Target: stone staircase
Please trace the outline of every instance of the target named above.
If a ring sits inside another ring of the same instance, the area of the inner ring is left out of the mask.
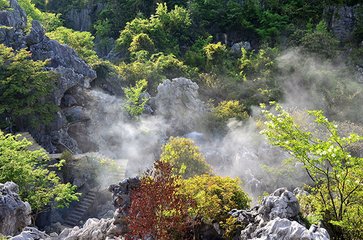
[[[78,226],[81,224],[80,222],[89,208],[90,208],[93,203],[95,199],[97,194],[97,190],[93,189],[88,192],[73,209],[68,215],[65,221],[64,220],[64,225],[70,227]]]
[[[35,140],[29,132],[19,132],[21,133],[16,133],[21,135],[17,138],[20,140],[26,139],[27,140],[33,144],[27,148],[31,151],[43,149]]]

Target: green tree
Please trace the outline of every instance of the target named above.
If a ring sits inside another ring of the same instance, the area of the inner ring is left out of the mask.
[[[206,161],[204,157],[200,152],[198,148],[191,139],[185,138],[175,137],[171,137],[167,143],[163,146],[160,160],[163,162],[167,162],[171,164],[173,168],[175,174],[183,176],[183,178],[189,178],[198,175],[205,174],[213,172],[210,167]]]
[[[336,125],[328,120],[321,111],[309,111],[308,113],[314,118],[315,128],[311,132],[295,123],[293,117],[279,105],[276,105],[276,112],[262,110],[267,120],[265,123],[266,129],[262,131],[272,145],[278,146],[287,151],[298,161],[303,164],[309,176],[314,183],[311,189],[312,193],[310,204],[317,219],[323,220],[327,224],[332,226],[333,234],[338,239],[344,238],[349,239],[361,239],[363,236],[362,228],[363,229],[362,223],[356,215],[363,211],[362,205],[363,189],[363,158],[352,156],[348,149],[349,145],[363,140],[363,136],[358,135],[353,133],[345,137],[340,136]]]
[[[128,112],[132,117],[136,117],[142,114],[144,110],[144,107],[148,100],[144,97],[142,97],[142,94],[146,92],[145,91],[147,87],[147,81],[144,79],[136,82],[136,84],[133,88],[132,86],[123,89],[125,94],[126,100],[124,107],[127,113]]]
[[[233,234],[227,231],[233,230],[233,225],[231,225],[231,220],[228,212],[234,209],[245,209],[249,207],[250,200],[247,194],[243,190],[240,185],[240,179],[233,179],[229,177],[225,177],[205,175],[195,176],[189,179],[183,180],[181,183],[180,193],[194,199],[197,206],[191,209],[191,215],[201,217],[204,222],[211,224],[215,222],[219,223],[222,228],[225,232],[227,238],[230,240]]]
[[[329,32],[326,24],[325,21],[320,21],[317,25],[315,30],[311,32],[307,32],[301,40],[300,44],[302,45],[303,49],[304,50],[309,53],[312,53],[325,58],[331,58],[335,57],[337,52],[339,41]]]
[[[161,51],[167,54],[172,53],[176,55],[180,55],[180,46],[184,44],[187,40],[189,35],[189,29],[191,25],[191,22],[189,14],[187,10],[181,7],[175,6],[175,8],[169,11],[165,3],[163,4],[157,4],[156,11],[154,15],[147,19],[140,17],[138,17],[127,23],[125,27],[121,32],[119,37],[116,42],[116,46],[119,51],[123,49],[130,49],[130,46],[133,41],[134,37],[140,34],[147,34],[155,45],[156,52]]]
[[[61,161],[57,164],[53,165],[49,165],[50,160],[47,154],[44,150],[29,151],[28,147],[33,144],[25,139],[19,141],[17,136],[0,132],[0,182],[13,181],[19,186],[21,199],[29,202],[35,215],[43,210],[52,202],[54,202],[56,207],[63,207],[68,206],[69,203],[78,199],[78,194],[76,193],[76,186],[74,186],[69,183],[62,183],[61,180],[53,169],[59,169],[65,162]]]
[[[53,90],[57,76],[53,72],[43,70],[47,63],[44,61],[34,61],[30,58],[31,54],[27,50],[23,49],[16,52],[0,43],[0,114],[1,118],[0,123],[0,127],[6,127],[7,124],[5,119],[13,119],[18,128],[22,128],[30,124],[34,126],[45,123],[49,123],[52,119],[53,114],[57,108],[47,97]]]

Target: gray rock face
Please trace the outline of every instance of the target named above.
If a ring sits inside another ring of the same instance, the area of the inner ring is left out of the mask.
[[[96,72],[89,67],[76,53],[73,49],[54,40],[50,40],[45,34],[45,30],[38,21],[33,21],[30,33],[26,36],[25,29],[27,25],[27,20],[25,12],[21,9],[16,0],[9,0],[11,8],[8,10],[0,11],[0,42],[15,49],[23,48],[27,48],[31,51],[33,60],[49,60],[47,70],[56,72],[58,76],[55,89],[52,94],[53,101],[56,105],[61,106],[63,97],[73,88],[79,88],[84,89],[90,87],[90,82],[96,78]],[[70,150],[74,153],[81,152],[76,141],[72,138],[68,132],[70,124],[74,122],[87,121],[87,117],[79,111],[70,111],[66,110],[66,115],[61,111],[54,116],[54,120],[49,127],[45,127],[35,130],[29,129],[33,136],[48,152],[52,153],[56,151]],[[68,102],[68,107],[78,104],[68,96],[68,100],[62,102]],[[71,123],[67,121],[66,116],[71,119]]]
[[[330,7],[325,10],[328,14],[330,16],[330,23],[329,25],[334,35],[341,41],[348,41],[353,37],[353,33],[356,23],[358,15],[358,5],[354,6],[338,6]]]
[[[7,182],[4,184],[0,184],[0,234],[13,236],[21,232],[23,228],[31,224],[31,208],[29,203],[22,201],[18,195],[19,190],[17,185],[12,182]]]
[[[46,240],[50,239],[50,236],[49,236],[43,232],[42,232],[35,228],[31,227],[26,227],[20,234],[9,239],[12,240]]]
[[[264,240],[321,240],[325,240],[330,238],[326,230],[322,228],[318,228],[317,226],[313,225],[308,229],[307,229],[296,221],[291,221],[285,218],[282,219],[278,217],[268,222],[267,225],[260,229],[258,235],[262,236],[255,239]]]
[[[260,240],[296,240],[300,239],[307,240],[326,240],[330,239],[329,235],[325,229],[313,225],[309,230],[298,222],[299,218],[298,216],[300,209],[298,201],[294,194],[283,188],[280,188],[270,195],[264,198],[261,205],[258,205],[248,211],[240,210],[233,210],[229,213],[235,217],[247,227],[241,232],[240,239],[243,240],[251,239]]]
[[[198,121],[202,117],[206,110],[204,103],[199,99],[198,92],[199,87],[197,84],[186,78],[176,78],[172,80],[166,80],[158,86],[157,90],[158,92],[156,96],[153,100],[156,106],[156,112],[164,117],[169,120],[176,130],[193,131]]]
[[[91,218],[86,221],[82,228],[76,227],[72,229],[68,228],[64,230],[56,237],[50,238],[53,240],[103,240],[107,238],[108,234],[108,232],[111,228],[113,224],[113,219],[101,219]]]
[[[253,49],[252,48],[250,42],[246,41],[244,42],[239,42],[232,45],[231,49],[231,53],[235,55],[236,56],[240,57],[242,54],[241,50],[242,48],[248,51]]]
[[[11,46],[16,49],[24,47],[23,41],[22,43],[21,38],[24,33],[24,29],[26,26],[27,18],[25,12],[21,9],[16,0],[9,0],[11,10],[6,10],[0,11],[0,43],[4,43],[6,45]]]
[[[92,29],[92,25],[94,21],[93,21],[98,13],[101,12],[104,7],[104,4],[100,3],[95,4],[87,6],[87,7],[79,9],[72,9],[69,11],[63,14],[69,27],[78,31],[91,31]]]

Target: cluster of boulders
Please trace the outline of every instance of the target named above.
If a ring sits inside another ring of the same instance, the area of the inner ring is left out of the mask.
[[[18,195],[19,191],[18,187],[15,183],[11,182],[7,182],[4,184],[0,184],[0,233],[4,235],[15,235],[22,231],[24,227],[28,226],[31,222],[31,208],[28,202],[23,202]]]
[[[300,208],[297,198],[293,193],[283,188],[275,190],[271,195],[264,197],[261,204],[256,206],[250,210],[233,210],[229,213],[245,226],[239,237],[240,240],[254,239],[263,240],[326,240],[330,239],[327,231],[323,228],[313,225],[308,230],[303,224],[299,216]]]

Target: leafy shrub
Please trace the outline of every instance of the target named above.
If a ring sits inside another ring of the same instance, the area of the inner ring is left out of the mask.
[[[235,118],[238,120],[244,120],[248,118],[248,114],[246,111],[246,107],[238,101],[236,100],[232,100],[230,101],[223,101],[218,104],[213,110],[214,114],[218,120],[222,121],[226,121],[230,119],[231,118]]]
[[[188,30],[191,25],[191,21],[187,10],[181,7],[176,6],[173,10],[169,11],[165,3],[163,4],[157,4],[156,13],[148,19],[138,17],[127,23],[125,27],[121,32],[119,37],[116,42],[116,46],[119,51],[123,49],[130,49],[130,46],[135,36],[146,36],[138,34],[144,34],[148,35],[152,42],[155,44],[156,52],[160,51],[168,54],[171,53],[178,55],[180,52],[179,46],[188,39]]]
[[[224,45],[220,42],[219,42],[215,44],[213,43],[211,43],[207,45],[203,48],[208,62],[210,63],[208,64],[218,65],[222,64],[227,54],[227,49],[225,45]]]
[[[0,0],[0,10],[5,10],[10,7],[9,2],[8,0]]]
[[[253,51],[249,52],[242,48],[242,56],[239,60],[240,62],[240,70],[241,70],[240,74],[244,80],[254,80],[260,78],[269,78],[275,69],[276,68],[275,59],[278,50],[274,48],[270,48],[266,47],[268,48],[261,49],[256,53]]]
[[[58,108],[47,98],[52,91],[54,87],[57,76],[54,72],[43,70],[47,63],[44,61],[34,61],[30,59],[31,53],[23,49],[16,52],[0,43],[0,114],[1,118],[0,123],[0,127],[6,127],[7,123],[3,121],[6,119],[12,119],[19,128],[30,125],[35,126],[39,126],[39,124],[48,124],[53,118],[53,114]]]
[[[5,134],[0,131],[0,163],[1,167],[0,176],[0,182],[13,181],[19,186],[21,199],[29,202],[34,212],[37,213],[42,210],[53,201],[55,201],[55,206],[60,207],[68,206],[69,203],[78,199],[78,194],[75,193],[77,187],[67,183],[65,184],[61,183],[61,180],[54,171],[50,170],[50,168],[59,168],[65,163],[62,161],[54,165],[49,165],[49,158],[46,152],[42,150],[31,151],[27,148],[32,144],[25,139],[21,140],[17,140],[19,136],[15,136],[10,134]]]
[[[326,23],[322,21],[317,25],[315,30],[311,32],[307,32],[303,38],[302,38],[300,43],[305,51],[309,52],[325,58],[332,58],[337,55],[336,54],[339,42],[334,37],[328,30]]]
[[[144,110],[144,107],[148,99],[142,97],[142,94],[145,93],[145,89],[147,88],[147,82],[144,78],[143,80],[137,81],[135,86],[126,88],[123,89],[125,94],[126,100],[124,107],[127,113],[128,112],[133,118],[142,114]]]
[[[170,163],[173,168],[173,172],[184,177],[182,178],[189,178],[198,175],[207,173],[211,173],[211,169],[197,147],[191,139],[176,137],[171,137],[167,143],[162,147],[161,161],[164,162]]]
[[[128,225],[129,231],[128,236],[131,240],[136,237],[143,239],[151,236],[156,239],[166,240],[173,239],[193,239],[192,231],[194,226],[194,221],[189,215],[189,208],[194,206],[193,200],[188,196],[179,194],[180,184],[180,178],[172,173],[172,166],[165,162],[157,161],[154,165],[154,169],[146,173],[141,180],[141,185],[138,189],[131,191],[131,204],[128,216]]]
[[[31,0],[19,0],[18,2],[22,9],[26,12],[28,19],[28,24],[29,24],[33,21],[31,20],[36,20],[40,21],[45,28],[46,30],[51,31],[55,30],[58,27],[62,26],[62,21],[60,18],[60,14],[57,14],[45,12],[40,11]]]
[[[133,37],[132,41],[128,50],[132,53],[138,52],[138,51],[142,50],[146,51],[150,53],[153,53],[155,49],[155,46],[153,42],[148,35],[144,33],[141,33],[134,36]]]
[[[229,218],[228,212],[234,209],[245,209],[249,207],[250,200],[247,194],[242,189],[240,186],[240,181],[237,179],[233,179],[229,177],[225,177],[205,175],[197,176],[182,181],[182,186],[180,190],[182,194],[190,197],[196,201],[196,207],[191,209],[191,215],[201,217],[204,222],[212,224],[211,223],[215,222],[219,223],[223,230],[225,230],[235,224]],[[230,232],[227,234],[232,234],[233,230],[229,229]]]
[[[295,159],[303,164],[309,176],[314,184],[311,188],[312,195],[309,204],[316,219],[322,220],[332,227],[333,235],[339,237],[347,237],[347,239],[360,239],[363,235],[361,222],[357,216],[362,209],[363,183],[362,162],[363,158],[352,156],[347,147],[352,144],[363,140],[363,136],[353,133],[343,138],[339,134],[337,125],[331,122],[323,115],[322,111],[309,111],[309,114],[313,117],[316,128],[311,132],[305,130],[295,123],[293,118],[280,106],[276,104],[276,114],[266,110],[263,111],[266,118],[266,129],[261,132],[267,136],[271,144],[278,146],[289,152]]]
[[[135,61],[128,64],[123,62],[117,66],[117,72],[130,84],[135,84],[138,80],[142,79],[146,79],[150,90],[155,90],[158,84],[164,79],[168,79],[183,76],[187,77],[194,74],[195,70],[188,67],[183,62],[179,60],[172,54],[166,55],[162,53],[154,54],[150,57],[148,52],[144,51],[139,51],[134,55]]]

